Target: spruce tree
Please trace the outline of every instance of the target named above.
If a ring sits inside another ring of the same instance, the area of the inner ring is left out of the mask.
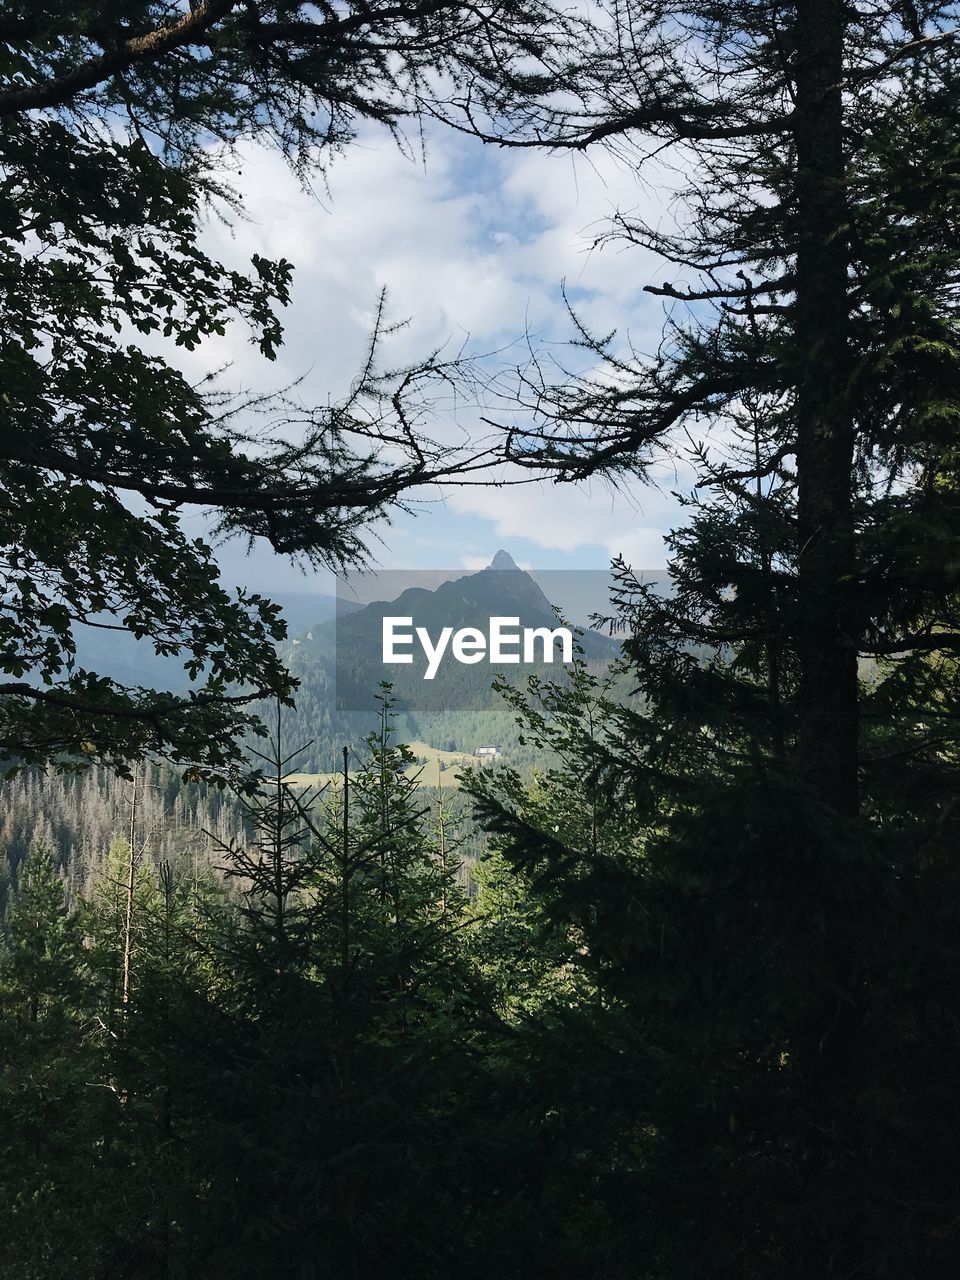
[[[69,910],[64,887],[49,850],[37,846],[20,868],[17,890],[9,908],[0,949],[0,1107],[0,1196],[4,1229],[0,1236],[0,1270],[12,1280],[35,1280],[67,1270],[94,1275],[101,1259],[99,1236],[88,1229],[84,1198],[102,1191],[100,1135],[110,1101],[97,1086],[102,1029],[97,1022],[94,984],[76,916]]]
[[[210,1276],[322,1275],[429,1275],[456,1251],[454,1170],[465,1158],[454,1128],[478,1035],[480,985],[460,936],[469,923],[450,845],[443,866],[424,793],[409,774],[413,755],[393,740],[390,700],[385,693],[380,724],[357,757],[346,749],[341,777],[317,797],[285,779],[293,755],[275,741],[264,788],[246,801],[252,839],[223,849],[224,865],[240,896],[237,916],[212,944],[220,984],[208,1019],[212,1037],[200,1036],[191,1053],[203,1121],[193,1152],[202,1183],[211,1189],[190,1247]]]
[[[944,1067],[957,1047],[952,936],[959,910],[955,869],[957,574],[957,191],[955,5],[880,7],[815,0],[786,8],[736,3],[617,7],[618,41],[581,85],[580,118],[541,115],[535,140],[573,147],[650,136],[691,175],[671,228],[622,211],[609,232],[661,256],[668,279],[645,287],[671,307],[662,347],[650,358],[580,328],[592,370],[552,386],[533,374],[541,425],[510,438],[518,461],[571,478],[636,473],[691,442],[696,491],[682,495],[688,520],[670,537],[668,583],[654,586],[619,565],[618,616],[645,713],[624,711],[593,754],[610,796],[638,825],[640,847],[606,886],[596,873],[564,897],[570,855],[551,846],[535,812],[506,804],[511,858],[544,862],[541,890],[560,920],[584,928],[586,953],[619,957],[606,973],[607,998],[623,1011],[620,1061],[632,1054],[634,1084],[620,1123],[638,1137],[637,1242],[655,1276],[933,1275],[956,1266],[955,1090]]]

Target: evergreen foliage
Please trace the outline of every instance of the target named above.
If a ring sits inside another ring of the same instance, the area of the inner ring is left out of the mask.
[[[519,460],[570,477],[643,471],[660,449],[678,449],[677,429],[699,437],[687,522],[669,541],[672,592],[661,595],[620,566],[619,617],[644,714],[621,707],[596,741],[574,725],[560,731],[579,752],[578,778],[591,779],[629,829],[601,840],[544,820],[535,794],[516,783],[484,799],[486,821],[558,926],[583,938],[574,963],[599,978],[605,1009],[587,1022],[592,1079],[617,1081],[626,1066],[631,1084],[605,1101],[618,1117],[588,1150],[626,1177],[608,1183],[615,1216],[657,1277],[946,1276],[958,1266],[955,1094],[943,1066],[957,1051],[952,942],[960,909],[956,871],[956,572],[957,270],[955,5],[879,8],[821,0],[782,9],[733,2],[618,9],[619,30],[634,34],[583,88],[580,117],[540,116],[559,146],[646,133],[681,152],[690,181],[673,230],[621,213],[610,232],[662,255],[675,276],[650,290],[672,306],[663,344],[653,360],[580,329],[592,368],[550,387],[541,366],[531,374],[541,425],[513,442]],[[581,1116],[586,1103],[562,1080],[553,1106]],[[560,690],[553,695],[556,724],[588,707]],[[576,1029],[566,1027],[553,1048],[570,1052]]]
[[[457,1258],[484,1118],[481,1080],[493,1070],[483,1043],[501,1024],[487,971],[493,962],[475,936],[483,925],[460,880],[455,824],[406,773],[412,755],[393,740],[389,692],[385,689],[379,725],[338,786],[313,795],[284,782],[288,761],[278,733],[261,790],[242,799],[251,836],[219,847],[225,883],[202,864],[147,859],[137,826],[115,841],[91,900],[68,912],[63,887],[41,852],[23,864],[0,963],[7,1059],[1,1102],[9,1122],[0,1187],[11,1227],[0,1245],[0,1270],[26,1280],[50,1275],[72,1258],[78,1274],[143,1276],[440,1275]]]

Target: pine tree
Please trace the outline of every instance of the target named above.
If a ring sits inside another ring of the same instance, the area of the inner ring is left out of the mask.
[[[575,874],[591,848],[582,835],[571,854],[552,845],[535,811],[506,804],[509,857],[545,868],[535,884],[560,921],[583,928],[587,952],[618,957],[604,973],[606,999],[623,1014],[619,1054],[635,1072],[621,1130],[638,1136],[637,1244],[663,1276],[932,1275],[956,1262],[955,1092],[944,1066],[956,1049],[951,944],[960,899],[949,849],[955,838],[957,674],[957,381],[957,65],[955,5],[876,8],[822,0],[780,8],[731,3],[618,7],[613,16],[622,37],[581,85],[579,118],[541,115],[539,136],[569,147],[652,134],[660,155],[671,148],[690,177],[673,228],[622,212],[609,232],[661,256],[671,278],[646,288],[671,306],[662,346],[651,359],[580,328],[591,368],[553,388],[534,378],[541,426],[511,440],[519,461],[572,478],[641,472],[691,438],[697,489],[686,496],[688,522],[671,536],[668,589],[640,581],[620,565],[618,614],[645,713],[623,712],[593,754],[612,801],[637,824],[640,851],[609,881]]]
[[[0,1124],[4,1136],[0,1149],[0,1198],[5,1228],[0,1239],[0,1270],[12,1280],[35,1280],[67,1270],[94,1275],[100,1259],[99,1238],[88,1229],[85,1195],[96,1196],[101,1186],[99,1138],[108,1101],[96,1086],[103,1029],[97,1024],[94,986],[77,919],[69,910],[63,883],[46,848],[36,847],[21,867],[16,894],[9,909],[0,954]]]
[[[413,755],[393,742],[389,698],[385,695],[380,725],[357,760],[346,750],[340,783],[317,797],[285,779],[292,757],[277,734],[264,788],[246,801],[252,839],[223,849],[224,864],[240,895],[236,915],[210,940],[217,981],[209,990],[208,1032],[197,1029],[193,1047],[181,1047],[191,1065],[197,1127],[190,1154],[197,1184],[206,1188],[204,1217],[181,1220],[181,1256],[202,1259],[205,1275],[426,1275],[455,1253],[454,1193],[463,1150],[453,1131],[477,1046],[480,984],[460,936],[471,925],[449,842],[442,863],[424,792],[409,773]]]

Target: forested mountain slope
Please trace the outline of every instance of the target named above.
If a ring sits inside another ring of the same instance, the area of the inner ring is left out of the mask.
[[[93,767],[80,773],[61,773],[26,770],[6,779],[0,789],[0,915],[6,908],[9,890],[31,849],[47,848],[72,895],[88,893],[104,871],[113,844],[132,835],[145,862],[155,865],[163,859],[187,871],[198,866],[206,870],[217,861],[217,841],[227,843],[245,836],[239,811],[230,793],[202,784],[184,782],[178,772],[164,765],[147,762],[136,769],[134,783],[120,778],[110,771]]]
[[[292,674],[300,681],[295,712],[284,717],[291,744],[309,744],[298,762],[298,769],[326,773],[343,744],[358,739],[373,712],[379,684],[387,675],[396,701],[399,730],[407,740],[421,740],[441,749],[472,754],[482,744],[498,744],[514,763],[533,762],[534,755],[521,744],[513,712],[492,688],[496,674],[513,687],[522,686],[530,676],[565,680],[562,666],[540,662],[492,669],[486,662],[467,666],[451,660],[442,663],[432,681],[423,680],[426,662],[421,650],[413,649],[413,664],[384,667],[382,660],[382,624],[385,617],[412,617],[414,627],[424,627],[435,640],[444,628],[475,627],[485,633],[491,616],[518,617],[520,628],[558,628],[558,612],[528,572],[519,569],[507,553],[501,550],[486,569],[446,581],[433,590],[414,585],[390,601],[376,601],[317,625],[281,646],[281,653]],[[620,654],[619,641],[583,626],[575,630],[583,661],[596,672],[606,671]],[[265,706],[262,713],[269,722],[270,712]]]

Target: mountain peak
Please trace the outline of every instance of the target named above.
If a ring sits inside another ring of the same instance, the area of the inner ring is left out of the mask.
[[[490,569],[499,570],[511,570],[518,571],[518,567],[512,557],[505,550],[498,550],[489,566]]]

